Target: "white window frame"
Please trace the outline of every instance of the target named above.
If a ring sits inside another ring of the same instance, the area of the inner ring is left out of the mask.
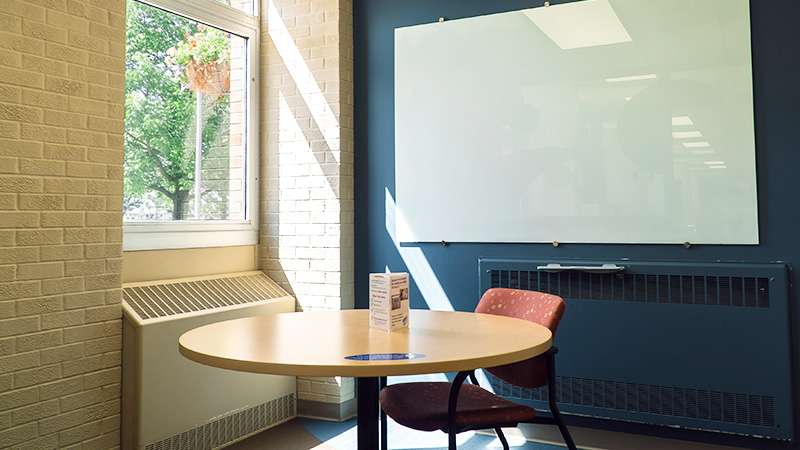
[[[168,11],[248,39],[247,68],[248,72],[247,115],[246,180],[245,219],[240,221],[142,221],[123,223],[123,251],[254,245],[258,243],[259,147],[259,59],[260,39],[258,9],[260,2],[254,1],[253,15],[213,0],[127,0],[135,1]]]

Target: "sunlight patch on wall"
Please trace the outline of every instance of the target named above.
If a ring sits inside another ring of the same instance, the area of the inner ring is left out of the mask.
[[[279,203],[294,202],[302,189],[298,190],[296,183],[299,176],[309,178],[325,175],[319,165],[309,165],[308,161],[316,161],[311,146],[284,95],[280,92],[279,97],[278,124],[278,134],[277,139],[279,150],[278,177]],[[294,273],[307,269],[307,262],[297,259],[297,247],[309,247],[308,237],[297,233],[308,227],[310,212],[284,212],[276,214],[278,230],[278,243],[277,256],[281,266],[285,272],[287,280],[300,305],[304,309],[319,302],[307,294],[299,294],[305,290],[299,288],[299,282]],[[325,181],[321,181],[317,189],[325,190],[325,198],[336,199],[337,195],[326,176]]]
[[[269,0],[267,18],[268,28],[268,33],[282,59],[307,107],[317,125],[336,161],[340,161],[340,129],[338,120],[304,58],[295,44],[291,34],[281,18],[280,13],[273,0]]]
[[[385,224],[387,232],[406,266],[409,273],[421,292],[423,299],[431,310],[453,311],[454,308],[437,277],[421,249],[417,247],[409,247],[401,246],[396,236],[396,229],[398,222],[403,220],[402,216],[398,211],[394,198],[387,188],[385,188]],[[477,370],[475,373],[480,385],[489,391],[494,392],[488,379],[482,370]],[[388,273],[392,269],[387,265],[385,269]],[[446,379],[442,374],[442,381]]]
[[[387,187],[385,191],[386,229],[395,247],[406,265],[411,276],[422,294],[424,300],[431,310],[453,311],[454,309],[431,266],[420,248],[416,247],[402,247],[396,237],[396,227],[398,222],[403,220],[398,214],[395,201]]]

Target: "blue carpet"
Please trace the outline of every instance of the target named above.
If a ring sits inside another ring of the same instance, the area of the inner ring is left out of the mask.
[[[336,422],[301,418],[300,420],[306,430],[316,438],[323,442],[330,440],[339,435],[351,429],[355,429],[356,425],[355,418],[344,422]]]

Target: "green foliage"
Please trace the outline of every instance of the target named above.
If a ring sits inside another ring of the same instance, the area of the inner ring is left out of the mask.
[[[187,36],[209,35],[207,48],[201,57],[224,56],[228,45],[224,35],[216,30],[201,26],[195,22],[134,1],[129,1],[127,13],[125,155],[125,204],[133,204],[150,192],[158,192],[171,208],[173,220],[184,219],[183,209],[192,189],[194,178],[194,137],[196,97],[183,83],[183,67],[171,63],[168,53],[169,49],[181,47]],[[204,106],[205,125],[203,132],[203,153],[213,145],[225,123],[229,111],[227,97],[222,97]]]
[[[229,49],[228,40],[226,34],[218,30],[200,25],[198,32],[188,36],[183,40],[178,43],[176,47],[168,49],[167,53],[174,61],[174,63],[183,66],[188,65],[190,61],[200,64],[210,64],[220,62],[227,62],[229,59]]]

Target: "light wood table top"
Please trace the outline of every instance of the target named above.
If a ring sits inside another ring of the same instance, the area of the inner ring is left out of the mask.
[[[267,374],[301,376],[339,376],[372,377],[434,373],[492,367],[524,360],[546,352],[551,346],[552,333],[547,328],[524,320],[494,315],[460,312],[411,310],[410,328],[391,332],[368,328],[368,310],[346,310],[287,313],[238,319],[206,325],[186,332],[179,338],[179,350],[185,357],[202,364],[226,369]],[[416,358],[403,360],[359,361],[344,358],[352,355],[377,353],[411,353],[423,355]]]

